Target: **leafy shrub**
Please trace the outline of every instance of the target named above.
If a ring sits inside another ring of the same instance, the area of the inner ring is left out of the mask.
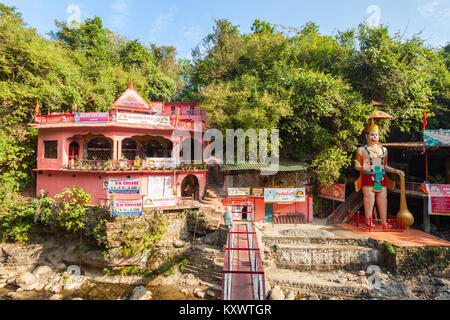
[[[60,200],[60,207],[57,211],[56,221],[60,224],[59,225],[69,231],[76,231],[84,229],[85,225],[85,215],[92,197],[92,195],[85,192],[81,187],[73,186],[71,190],[67,188],[61,193],[55,196],[55,198]]]

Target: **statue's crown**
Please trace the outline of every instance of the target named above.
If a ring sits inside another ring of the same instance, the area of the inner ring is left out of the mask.
[[[367,133],[374,132],[378,132],[378,125],[376,125],[373,119],[370,119],[369,124],[369,126],[367,128]]]

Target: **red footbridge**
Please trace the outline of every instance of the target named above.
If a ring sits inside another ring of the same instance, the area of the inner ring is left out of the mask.
[[[249,202],[239,202],[232,204],[233,224],[228,233],[222,276],[222,300],[265,300],[265,283],[263,267],[260,251],[256,235],[256,230],[254,224],[254,216],[252,204]]]

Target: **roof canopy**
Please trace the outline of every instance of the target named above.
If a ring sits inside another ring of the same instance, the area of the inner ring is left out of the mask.
[[[151,112],[151,107],[144,98],[141,97],[135,90],[132,83],[131,79],[129,86],[125,92],[116,100],[111,109],[118,109],[125,110],[129,109],[140,110],[147,112]]]
[[[258,170],[262,170],[270,168],[270,164],[258,163],[246,163],[242,164],[220,164],[220,169],[223,171],[237,171]],[[280,161],[279,166],[277,172],[290,172],[307,170],[311,166],[304,162],[296,162]]]

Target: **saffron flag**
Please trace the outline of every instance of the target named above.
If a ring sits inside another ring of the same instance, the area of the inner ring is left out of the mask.
[[[175,127],[177,127],[179,119],[179,110],[178,108],[176,122],[175,123]]]
[[[40,107],[39,103],[38,99],[35,107],[35,116],[37,117],[39,114]]]

